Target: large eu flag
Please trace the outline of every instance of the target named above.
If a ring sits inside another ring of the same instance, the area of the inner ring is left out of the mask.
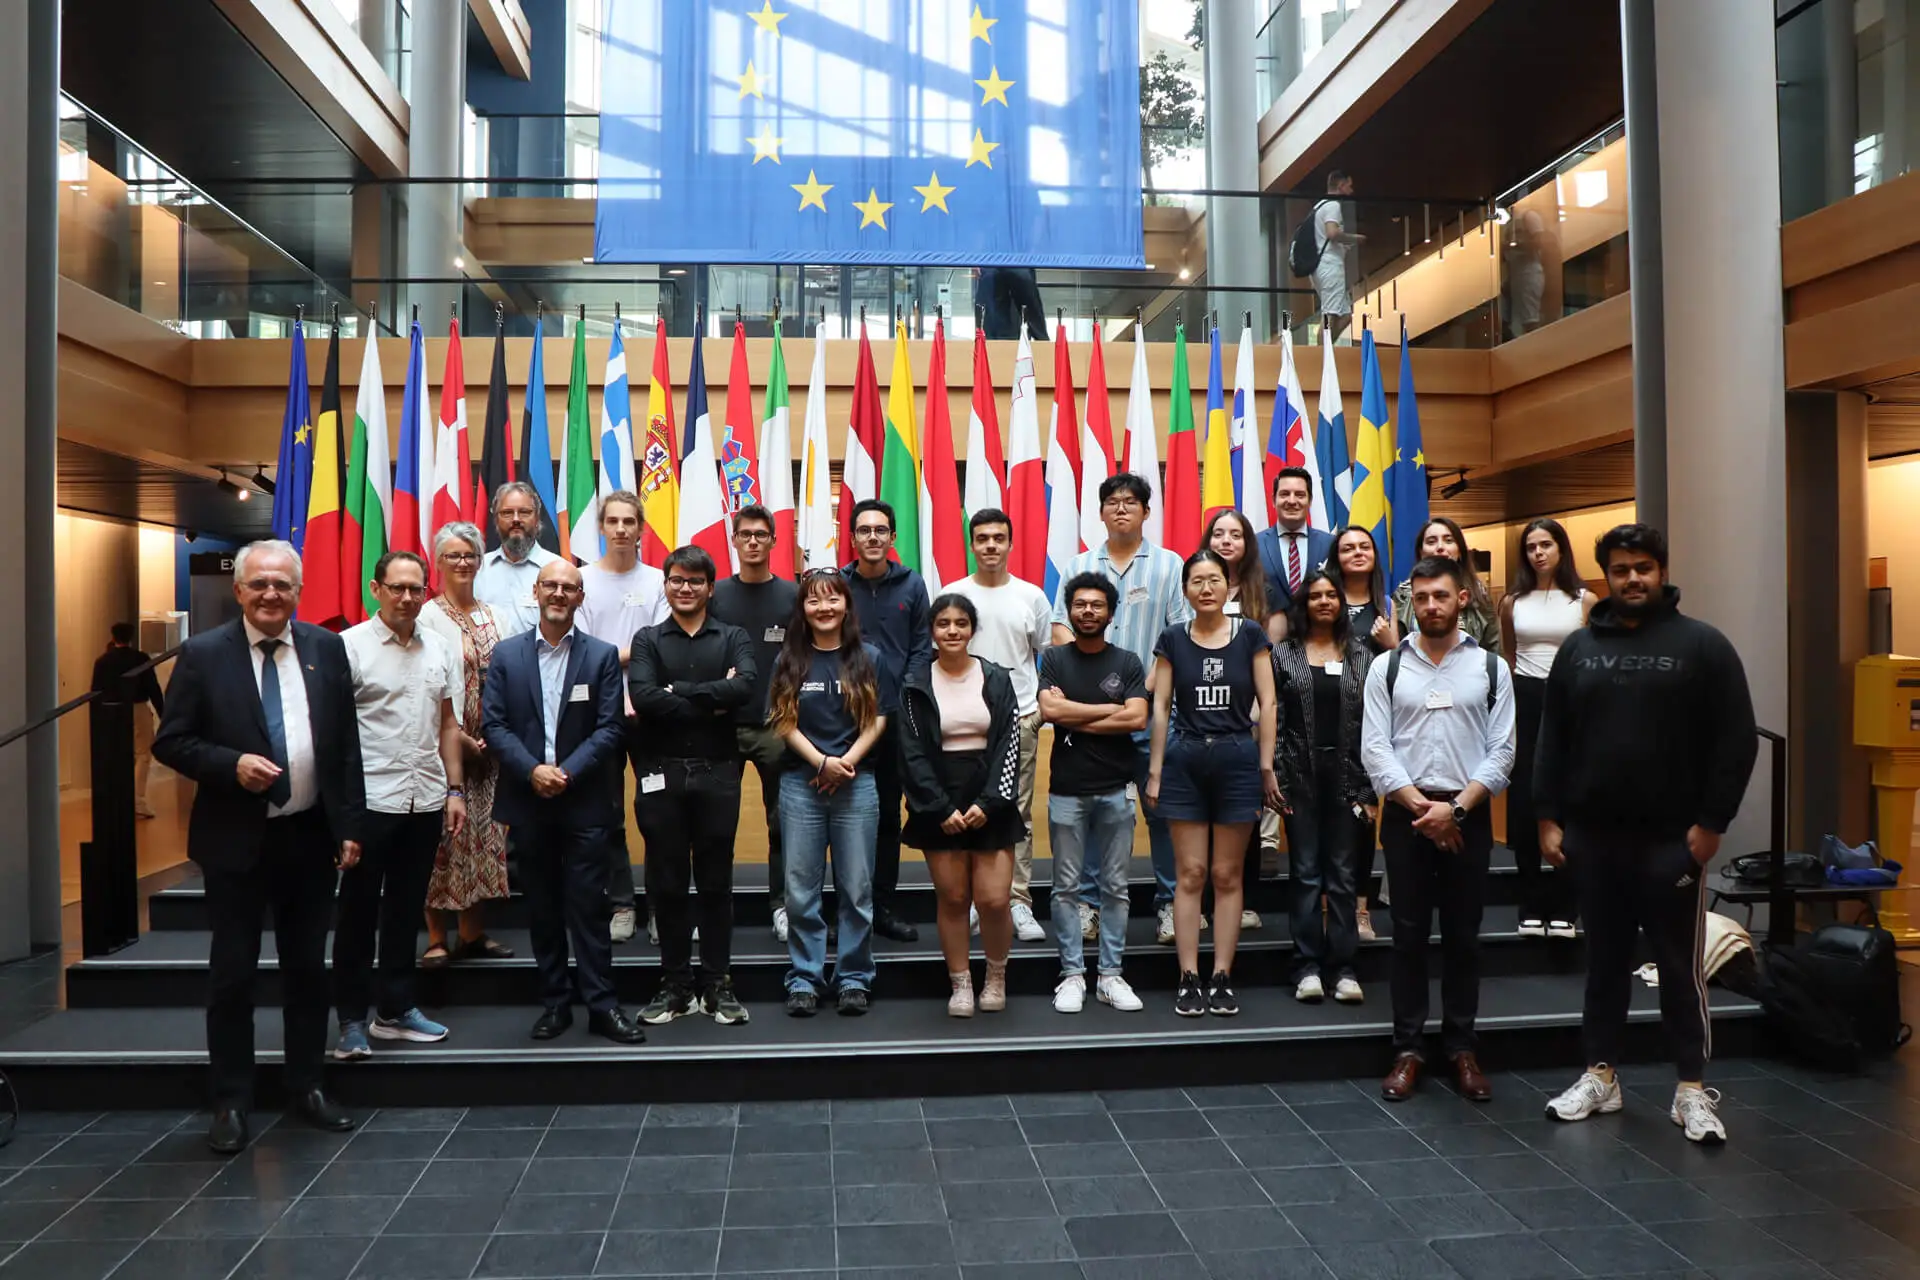
[[[616,0],[608,6],[603,42],[596,261],[610,262],[807,263],[1142,268],[1137,0]]]

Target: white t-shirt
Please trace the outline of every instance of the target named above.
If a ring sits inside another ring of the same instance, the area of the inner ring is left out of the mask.
[[[969,652],[1010,669],[1019,715],[1026,716],[1038,712],[1037,662],[1040,653],[1051,644],[1052,609],[1042,589],[1015,577],[999,588],[984,586],[971,576],[951,585],[951,590],[972,600],[981,618]]]
[[[635,568],[625,573],[615,573],[596,564],[580,567],[585,596],[574,620],[576,628],[623,651],[628,650],[635,634],[641,629],[663,622],[669,614],[664,592],[664,575],[659,569],[638,562]]]
[[[1347,271],[1347,259],[1350,246],[1342,240],[1329,240],[1326,229],[1328,222],[1344,231],[1344,217],[1340,200],[1330,196],[1317,204],[1311,213],[1316,244],[1321,247],[1321,258],[1312,278],[1318,295],[1318,303],[1322,314],[1349,315],[1352,310]]]

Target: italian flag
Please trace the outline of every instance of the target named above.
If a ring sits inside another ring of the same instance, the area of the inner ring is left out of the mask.
[[[376,335],[370,334],[364,344],[363,362],[356,394],[355,415],[348,458],[341,559],[344,572],[357,573],[358,586],[346,600],[348,622],[358,623],[378,611],[370,588],[374,567],[388,548],[388,530],[392,522],[392,500],[384,390]]]
[[[793,484],[788,377],[784,360],[780,321],[773,323],[772,353],[766,392],[766,410],[759,437],[760,501],[774,514],[775,538],[770,566],[775,576],[790,579],[795,575],[795,499]]]
[[[596,499],[597,469],[593,454],[588,398],[584,321],[577,321],[573,346],[562,451],[559,491],[557,498],[560,555],[584,562],[597,559],[600,553]]]
[[[917,571],[922,568],[922,551],[918,516],[922,483],[913,400],[912,373],[907,349],[908,337],[905,322],[896,322],[894,359],[885,418],[885,441],[882,454],[879,497],[890,504],[895,513],[895,556],[904,566]]]
[[[1171,392],[1165,490],[1164,545],[1184,559],[1198,548],[1201,534],[1200,479],[1184,325],[1176,327]]]

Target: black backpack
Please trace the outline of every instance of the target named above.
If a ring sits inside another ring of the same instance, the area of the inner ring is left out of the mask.
[[[1900,1020],[1899,976],[1892,935],[1877,926],[1827,925],[1793,947],[1769,949],[1759,977],[1757,995],[1783,1047],[1813,1065],[1830,1070],[1858,1071],[1869,1056],[1891,1053],[1909,1040],[1912,1030]]]
[[[1316,234],[1314,213],[1320,205],[1316,203],[1313,210],[1297,226],[1291,237],[1288,253],[1288,267],[1295,277],[1311,277],[1319,267],[1324,251],[1324,244]]]
[[[1485,650],[1487,684],[1486,706],[1490,713],[1496,700],[1500,657],[1494,649]],[[1385,685],[1390,706],[1401,662],[1402,650],[1398,646],[1390,652],[1385,679]]]

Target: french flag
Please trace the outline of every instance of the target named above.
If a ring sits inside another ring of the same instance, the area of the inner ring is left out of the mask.
[[[410,349],[403,395],[403,407],[393,494],[393,524],[389,549],[411,551],[425,556],[430,553],[433,531],[431,508],[422,502],[423,488],[434,478],[434,437],[438,426],[428,419],[423,333],[417,320],[410,329]]]
[[[714,559],[717,579],[731,573],[730,524],[720,481],[704,371],[703,340],[696,338],[692,345],[692,360],[686,399],[686,435],[680,473],[677,546],[700,546]]]

